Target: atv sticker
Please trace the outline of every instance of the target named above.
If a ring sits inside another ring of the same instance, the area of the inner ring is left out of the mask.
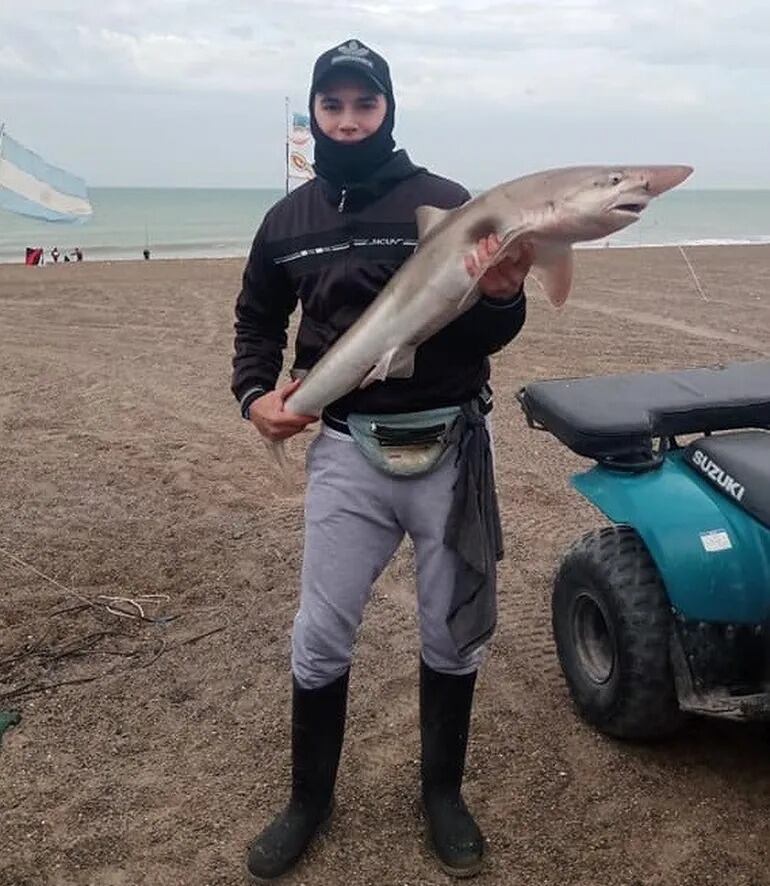
[[[711,553],[732,549],[732,544],[728,534],[725,530],[713,530],[706,532],[700,534],[700,540],[706,552]]]

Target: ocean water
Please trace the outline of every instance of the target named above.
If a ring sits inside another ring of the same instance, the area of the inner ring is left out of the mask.
[[[282,190],[252,189],[92,188],[89,192],[94,211],[90,220],[81,224],[45,223],[0,212],[0,262],[23,261],[26,246],[44,247],[47,259],[51,248],[58,246],[60,253],[69,252],[78,245],[83,251],[85,260],[141,259],[146,245],[154,258],[215,257],[246,257],[255,232],[264,214],[283,194]]]
[[[90,194],[94,208],[93,218],[82,225],[51,224],[0,213],[0,262],[23,262],[25,246],[43,247],[47,254],[56,245],[62,254],[80,246],[86,260],[140,259],[146,245],[154,258],[215,257],[246,257],[256,228],[268,208],[282,196],[282,190],[260,189],[206,189],[92,188]],[[654,200],[638,222],[608,239],[610,246],[644,246],[672,244],[770,243],[770,191],[691,190],[683,189]],[[594,245],[605,246],[604,240]]]

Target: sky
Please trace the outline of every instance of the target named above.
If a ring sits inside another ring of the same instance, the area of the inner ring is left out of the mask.
[[[305,110],[311,67],[318,53],[354,37],[385,55],[390,64],[396,92],[396,141],[414,160],[475,190],[543,168],[581,163],[688,163],[697,171],[687,186],[698,188],[770,188],[770,4],[765,0],[537,0],[530,2],[483,0],[51,0],[1,0],[0,5],[0,117],[10,133],[50,161],[85,177],[90,186],[281,187],[284,179],[285,95],[295,110]]]

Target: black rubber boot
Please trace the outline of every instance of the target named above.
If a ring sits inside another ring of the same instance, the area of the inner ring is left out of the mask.
[[[421,660],[420,683],[420,704],[422,751],[421,773],[422,777],[422,798],[432,843],[444,871],[454,877],[471,877],[481,869],[484,844],[482,835],[462,797],[461,790],[476,673],[458,676],[435,672]]]
[[[331,814],[335,781],[343,741],[347,699],[348,673],[328,685],[317,689],[303,689],[293,680],[292,733],[292,791],[288,805],[256,838],[249,851],[248,870],[256,879],[267,880],[277,878],[292,868],[302,856],[320,827]]]

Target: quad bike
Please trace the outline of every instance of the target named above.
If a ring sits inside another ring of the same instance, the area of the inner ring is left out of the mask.
[[[557,569],[552,596],[552,624],[559,659],[570,693],[581,716],[604,733],[626,739],[655,739],[675,731],[688,712],[748,720],[770,720],[770,431],[770,361],[731,364],[725,367],[537,381],[527,385],[516,395],[531,427],[550,432],[577,454],[596,460],[596,465],[572,478],[573,487],[612,521],[610,526],[588,533],[571,545]]]

